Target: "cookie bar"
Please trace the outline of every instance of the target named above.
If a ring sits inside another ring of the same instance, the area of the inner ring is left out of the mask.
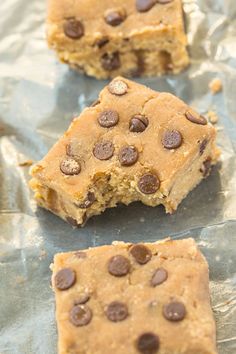
[[[136,244],[120,243],[116,242],[112,245],[93,248],[83,251],[57,254],[54,259],[52,282],[56,298],[56,314],[59,339],[59,354],[139,354],[216,354],[215,339],[215,326],[210,304],[208,277],[208,266],[205,259],[198,249],[193,239],[187,239],[174,241],[168,240],[154,243]]]
[[[100,1],[94,0],[49,0],[49,8],[47,24],[47,35],[49,46],[56,51],[59,58],[62,62],[67,63],[72,67],[91,76],[99,78],[107,78],[122,75],[127,77],[138,76],[153,76],[168,72],[177,73],[188,65],[189,59],[186,49],[186,38],[184,30],[181,0],[104,0]]]
[[[92,107],[86,108],[78,118],[74,119],[68,130],[64,135],[49,152],[43,160],[33,167],[31,173],[33,177],[30,184],[35,193],[35,197],[39,205],[50,210],[69,222],[74,226],[82,224],[93,215],[99,214],[107,208],[115,206],[119,203],[129,204],[134,201],[141,201],[145,204],[151,206],[163,204],[167,212],[172,213],[184,197],[204,178],[210,173],[211,167],[218,160],[219,152],[215,145],[216,130],[205,118],[197,113],[178,98],[168,93],[158,93],[146,87],[122,78],[118,77],[102,90],[98,101],[94,103]]]

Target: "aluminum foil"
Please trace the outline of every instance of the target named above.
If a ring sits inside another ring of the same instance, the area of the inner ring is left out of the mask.
[[[85,228],[74,230],[60,219],[46,211],[37,208],[27,185],[29,178],[27,165],[42,158],[52,145],[67,128],[72,118],[95,99],[106,82],[100,81],[77,74],[58,62],[54,54],[47,47],[45,39],[45,25],[46,3],[41,0],[10,0],[0,1],[0,182],[0,354],[56,354],[56,327],[54,319],[54,296],[50,288],[50,273],[49,266],[55,253],[104,244],[117,240],[136,242],[145,240],[152,241],[169,236],[175,238],[194,237],[208,260],[210,268],[212,303],[217,323],[218,350],[220,354],[236,354],[236,163],[235,153],[236,141],[236,0],[184,0],[184,6],[192,66],[180,75],[138,80],[155,89],[176,94],[204,114],[209,110],[215,111],[219,117],[218,128],[218,143],[222,151],[221,165],[217,166],[209,178],[198,186],[182,203],[174,215],[165,215],[163,207],[150,208],[137,203],[127,207],[121,206],[115,209],[106,211],[103,215],[90,219]],[[223,82],[223,91],[214,96],[209,92],[208,83],[217,76]]]

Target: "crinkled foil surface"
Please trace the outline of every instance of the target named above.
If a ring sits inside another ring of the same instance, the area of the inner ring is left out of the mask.
[[[189,194],[174,215],[165,215],[163,207],[150,208],[137,203],[126,207],[122,206],[106,211],[103,215],[90,219],[85,228],[75,230],[55,216],[46,211],[37,208],[27,185],[29,179],[27,166],[19,166],[27,160],[40,160],[62,133],[66,130],[72,119],[96,98],[105,81],[100,81],[77,74],[58,62],[54,54],[47,47],[45,39],[45,25],[46,5],[44,0],[2,0],[0,4],[0,332],[0,354],[55,354],[57,345],[56,325],[54,319],[54,296],[50,287],[50,272],[49,267],[55,253],[104,244],[117,240],[136,242],[145,240],[154,241],[169,236],[176,238],[193,236],[208,260],[210,268],[212,303],[217,323],[218,350],[220,354],[236,354],[236,162],[235,154],[236,140],[236,0],[184,0],[184,7],[192,64],[189,69],[180,75],[138,80],[154,89],[171,92],[182,98],[204,114],[209,110],[214,110],[219,117],[218,128],[218,143],[222,151],[222,164],[214,169],[210,177]],[[223,91],[215,96],[210,93],[207,85],[216,76],[223,81]]]

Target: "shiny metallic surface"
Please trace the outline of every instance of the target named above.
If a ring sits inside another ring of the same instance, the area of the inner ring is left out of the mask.
[[[210,268],[212,303],[217,322],[218,348],[220,354],[236,354],[236,160],[235,156],[236,140],[236,4],[234,0],[184,0],[192,66],[180,75],[138,80],[154,89],[174,93],[204,114],[209,110],[214,110],[219,117],[218,128],[218,143],[222,151],[222,164],[216,167],[209,178],[204,181],[184,200],[175,214],[166,216],[162,207],[150,208],[137,203],[128,207],[120,206],[90,220],[84,228],[74,230],[60,219],[46,211],[37,208],[27,185],[29,167],[19,165],[29,160],[36,161],[43,157],[50,147],[67,128],[73,117],[79,114],[84,107],[92,103],[106,82],[100,81],[77,74],[58,62],[54,53],[47,48],[44,21],[46,14],[46,3],[41,0],[5,0],[0,3],[0,198],[0,354],[55,354],[57,345],[56,328],[54,317],[54,296],[50,286],[51,273],[49,267],[55,253],[65,251],[81,249],[120,240],[135,242],[163,239],[167,236],[178,238],[193,236],[208,260]],[[219,77],[223,84],[223,91],[215,95],[211,94],[207,84],[215,77]]]

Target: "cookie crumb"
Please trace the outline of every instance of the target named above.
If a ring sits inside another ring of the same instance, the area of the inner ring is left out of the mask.
[[[16,277],[16,284],[20,284],[18,285],[25,283],[26,281],[26,280],[24,276],[19,275],[17,276]]]
[[[27,160],[25,161],[24,161],[18,164],[18,166],[23,167],[25,167],[32,166],[33,162],[32,160]]]
[[[216,124],[217,123],[219,118],[218,117],[216,113],[217,112],[212,111],[208,111],[207,113],[207,117],[212,124]]]
[[[212,94],[215,94],[221,91],[222,91],[223,85],[222,86],[222,81],[218,78],[214,78],[209,84],[209,88]]]

